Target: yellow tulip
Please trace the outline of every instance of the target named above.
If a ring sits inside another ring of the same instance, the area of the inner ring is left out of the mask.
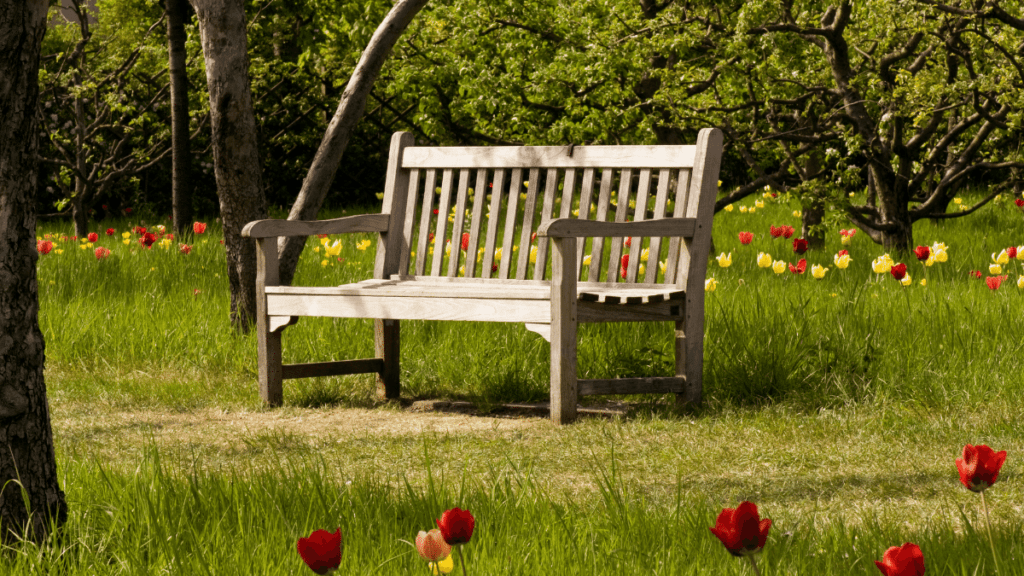
[[[924,263],[926,267],[930,267],[934,264],[936,260],[935,255],[934,253],[930,253],[928,258],[926,259]]]
[[[935,242],[931,247],[931,251],[947,250],[947,246],[943,243],[939,242]]]
[[[708,278],[705,283],[705,292],[712,292],[716,289],[718,284],[717,280],[713,278]]]
[[[752,214],[753,213],[754,213],[756,209],[757,208],[753,206],[748,209],[748,213]]]
[[[337,257],[340,253],[342,249],[342,245],[340,240],[336,240],[330,245],[325,244],[324,247],[325,256],[330,257]],[[368,240],[365,242],[369,242]]]
[[[948,254],[945,249],[938,249],[940,250],[935,250],[932,254],[936,262],[946,262],[948,259]]]
[[[1020,260],[1024,260],[1024,245],[1017,247],[1016,258],[1016,259]]]
[[[83,244],[79,246],[81,248],[79,249],[86,250],[87,248],[87,246]]]
[[[767,268],[772,266],[773,259],[771,255],[767,253],[759,252],[757,259],[757,265],[762,268]]]
[[[502,256],[502,249],[503,248],[499,247],[495,250],[494,256],[494,260],[496,261],[500,261]]]
[[[329,260],[325,259],[321,261],[321,265],[324,267],[325,267],[329,265]]]
[[[645,273],[646,269],[645,264],[641,263],[638,268],[638,277],[641,276]]]
[[[659,264],[659,268],[661,273],[664,274],[666,271],[667,267],[666,262],[660,260]],[[589,262],[590,261],[586,262],[589,263]],[[589,255],[588,258],[589,260]]]
[[[441,574],[448,574],[452,572],[454,568],[454,562],[452,557],[450,554],[444,559],[437,563],[428,563],[433,575],[438,576]]]
[[[812,276],[816,279],[823,279],[828,269],[819,265],[815,264],[816,265],[812,265],[811,270]]]
[[[325,237],[324,238],[320,238],[320,243],[323,245],[327,245],[329,241],[329,238]]]
[[[732,262],[731,256],[731,252],[727,255],[723,251],[716,259],[720,267],[725,268],[729,267]]]
[[[762,200],[759,200],[755,201],[755,207],[758,208],[762,208],[764,207],[764,203]]]
[[[842,269],[846,269],[850,265],[851,259],[848,254],[845,254],[841,256],[838,255],[834,256],[834,262],[837,268]]]
[[[786,263],[780,260],[773,262],[772,267],[773,271],[777,274],[783,274],[786,270]]]
[[[848,236],[842,236],[841,239],[841,243],[844,245],[850,245],[851,241],[852,241],[852,237]]]
[[[802,217],[802,212],[798,210],[796,210],[793,212],[793,216],[798,218]]]
[[[923,279],[920,281],[920,285],[922,286],[926,286],[927,284],[927,279]]]
[[[591,255],[586,255],[583,259],[582,264],[585,265],[589,266],[591,262]]]
[[[368,248],[369,248],[372,243],[372,241],[368,239],[361,241],[357,243],[356,248],[359,250],[364,251]]]
[[[123,239],[127,239],[130,238],[131,234],[131,233],[126,231],[122,233],[122,237]]]
[[[962,199],[958,197],[953,199],[954,204],[958,205],[962,204]]]
[[[640,260],[641,258],[641,262],[647,262],[649,259],[649,248],[644,248],[641,253]]]
[[[1018,288],[1023,289],[1024,289],[1024,275],[1018,277],[1017,284]]]
[[[908,286],[912,284],[912,279],[910,274],[908,272],[900,282],[903,286]]]
[[[529,258],[530,263],[535,263],[537,258],[537,246],[531,246]]]
[[[319,253],[320,249],[320,247],[318,246],[313,248],[314,253]]]
[[[1002,273],[1002,269],[1001,265],[992,263],[989,267],[989,273],[992,275],[998,275]]]
[[[724,206],[724,210],[728,212],[732,212],[734,209],[733,205],[731,204]]]
[[[55,249],[55,251],[57,254],[61,254],[65,251],[62,249]]]
[[[998,255],[992,253],[992,259],[995,263],[1000,264],[1007,264],[1009,260],[1008,254],[1004,248]]]
[[[446,256],[450,256],[451,248],[451,242],[449,239],[446,243],[445,250],[445,254]]]
[[[126,239],[122,241],[125,245],[129,245],[130,244],[130,240]]]
[[[741,213],[746,213],[748,212],[748,208],[745,206],[741,205],[739,209]]]

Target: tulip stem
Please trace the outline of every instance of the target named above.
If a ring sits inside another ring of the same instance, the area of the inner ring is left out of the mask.
[[[463,576],[466,576],[466,571],[465,562],[462,551],[462,545],[458,545],[458,550],[460,561],[461,567],[462,565]]]
[[[999,569],[997,556],[993,538],[990,518],[984,494],[984,489],[980,493],[984,512],[986,519],[988,537],[993,557],[996,573],[998,573]]]
[[[747,556],[749,559],[754,572],[755,576],[760,576],[760,572],[758,568],[755,560],[753,555],[752,554]]]

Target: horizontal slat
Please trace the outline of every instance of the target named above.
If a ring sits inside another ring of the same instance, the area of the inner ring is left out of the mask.
[[[412,281],[420,283],[484,284],[515,286],[528,286],[533,285],[550,286],[550,280],[538,280],[492,279],[479,278],[416,276],[394,274],[390,276],[391,281],[398,280],[403,282]],[[681,290],[676,285],[645,285],[599,282],[577,282],[578,287],[585,288],[589,291],[604,291],[609,290],[617,292],[638,292],[643,294],[654,293],[669,293]],[[370,280],[359,283],[374,282],[386,282],[383,280]],[[268,292],[272,288],[276,289],[280,287],[268,287]]]
[[[243,228],[241,233],[242,237],[260,238],[284,236],[306,236],[320,234],[337,234],[357,232],[386,232],[388,229],[390,214],[364,214],[327,220],[309,221],[296,221],[277,219],[262,220],[250,222]]]
[[[572,149],[570,156],[570,146],[450,147],[411,147],[404,150],[402,162],[404,168],[592,168],[612,167],[619,168],[688,168],[693,166],[696,147],[692,145],[660,146],[579,146]]]
[[[696,227],[696,220],[691,218],[666,218],[655,220],[624,222],[606,222],[577,219],[566,219],[558,218],[541,225],[538,230],[538,236],[568,237],[623,237],[627,236],[642,237],[671,237],[675,236],[692,237]]]
[[[577,384],[579,395],[630,394],[659,393],[676,393],[683,392],[686,381],[686,377],[645,377],[643,378],[592,379],[580,379]]]
[[[288,379],[317,377],[381,372],[383,368],[383,360],[379,358],[353,360],[286,365],[282,365],[282,379]]]
[[[266,293],[288,295],[402,297],[488,299],[501,300],[550,300],[550,282],[512,281],[522,285],[511,288],[509,284],[499,284],[494,281],[471,283],[441,283],[374,280],[334,287],[312,287],[266,286]],[[669,300],[682,300],[685,296],[684,291],[674,288],[660,290],[649,286],[623,287],[602,285],[589,287],[577,285],[577,292],[580,300],[610,304],[626,303],[630,304],[653,303]]]

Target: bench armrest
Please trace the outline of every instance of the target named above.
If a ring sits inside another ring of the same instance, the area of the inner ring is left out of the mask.
[[[627,236],[646,237],[693,237],[696,227],[696,218],[663,218],[652,220],[632,222],[605,222],[566,218],[556,218],[540,225],[537,231],[537,236],[560,237],[623,237]]]
[[[241,232],[242,237],[261,238],[285,236],[309,236],[319,234],[337,234],[357,232],[388,232],[390,214],[364,214],[333,219],[312,221],[295,221],[279,219],[269,219],[250,222],[244,226]]]

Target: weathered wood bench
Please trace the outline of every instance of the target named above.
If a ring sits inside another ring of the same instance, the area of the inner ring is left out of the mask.
[[[578,396],[597,394],[676,393],[679,403],[699,403],[702,385],[704,287],[723,138],[718,129],[703,129],[695,146],[415,147],[411,134],[398,132],[392,137],[382,212],[314,222],[265,220],[248,223],[241,235],[256,238],[258,253],[258,357],[260,394],[267,404],[282,404],[282,379],[377,372],[378,392],[388,399],[399,397],[400,320],[446,320],[520,322],[551,341],[550,413],[556,424],[574,420]],[[675,376],[577,380],[577,325],[582,322],[675,321]],[[379,232],[373,279],[337,287],[278,286],[278,236]],[[282,366],[281,331],[302,316],[375,318],[375,358]],[[468,250],[460,249],[466,233]],[[450,239],[450,256],[443,240]]]

